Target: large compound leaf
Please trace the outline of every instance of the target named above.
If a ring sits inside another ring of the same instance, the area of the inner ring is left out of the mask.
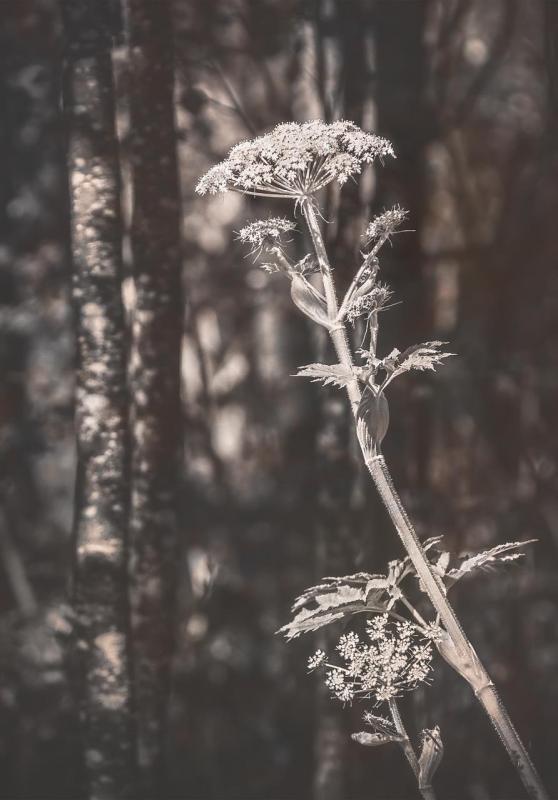
[[[316,630],[348,616],[365,611],[383,613],[388,609],[390,598],[383,586],[374,587],[369,585],[371,581],[385,579],[385,576],[375,576],[368,573],[358,573],[354,575],[337,578],[325,578],[321,584],[311,587],[295,600],[292,609],[296,614],[292,620],[278,631],[290,639],[295,638],[301,634]]]

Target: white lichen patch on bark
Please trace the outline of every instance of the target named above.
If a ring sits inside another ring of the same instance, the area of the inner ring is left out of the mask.
[[[97,541],[88,541],[79,545],[77,550],[78,556],[81,560],[85,559],[89,557],[106,558],[108,561],[113,562],[122,558],[124,550],[120,542],[113,540],[99,540]]]
[[[103,342],[107,330],[108,324],[104,311],[100,305],[96,303],[85,303],[82,309],[82,325],[99,343]]]
[[[126,705],[128,698],[126,690],[121,680],[126,653],[125,638],[123,634],[117,631],[110,631],[95,637],[94,642],[94,659],[95,663],[94,670],[94,676],[100,686],[97,695],[99,703],[107,709],[116,710]]]
[[[122,663],[122,659],[125,652],[125,639],[123,634],[117,631],[110,631],[96,637],[94,641],[95,646],[100,652],[108,669],[115,671],[120,669]]]

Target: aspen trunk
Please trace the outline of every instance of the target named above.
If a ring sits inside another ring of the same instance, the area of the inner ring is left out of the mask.
[[[64,4],[67,48],[67,73],[65,85],[65,102],[68,118],[68,164],[70,187],[72,252],[74,267],[74,296],[78,328],[78,364],[76,394],[76,428],[79,453],[75,520],[76,552],[74,593],[79,626],[82,729],[88,797],[98,799],[134,797],[132,731],[127,628],[126,537],[128,498],[127,396],[126,387],[126,339],[121,293],[122,274],[119,164],[115,128],[111,53],[112,29],[108,3],[91,4],[84,1]]]

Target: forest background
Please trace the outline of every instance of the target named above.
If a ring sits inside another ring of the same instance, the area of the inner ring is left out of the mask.
[[[393,420],[384,448],[409,512],[422,536],[443,534],[452,553],[536,537],[522,566],[457,587],[453,599],[467,631],[488,667],[553,797],[558,796],[555,735],[558,722],[558,237],[558,3],[549,0],[228,0],[2,0],[0,35],[0,564],[0,798],[145,797],[211,800],[394,800],[414,796],[413,777],[396,748],[362,748],[348,737],[360,728],[362,707],[342,708],[305,672],[310,640],[288,646],[274,632],[288,620],[292,598],[324,575],[382,571],[401,548],[359,462],[343,397],[291,377],[299,365],[330,358],[325,344],[269,277],[248,259],[232,233],[253,217],[287,213],[279,200],[267,204],[234,194],[208,199],[195,196],[197,178],[237,143],[286,120],[348,119],[391,140],[399,157],[328,197],[326,234],[339,282],[349,282],[361,232],[373,213],[397,203],[410,210],[408,229],[383,254],[382,273],[400,300],[383,318],[381,352],[426,339],[443,339],[457,355],[435,375],[408,376],[394,385],[390,399]],[[403,704],[414,729],[439,723],[446,751],[436,781],[440,796],[451,800],[520,799],[522,789],[467,688],[441,663],[432,686],[417,691]],[[102,396],[114,414],[115,428],[105,431],[90,398]],[[111,662],[112,708],[97,651]],[[101,281],[89,280],[91,264],[98,266]]]

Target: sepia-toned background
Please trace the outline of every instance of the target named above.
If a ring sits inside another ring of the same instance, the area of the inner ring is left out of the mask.
[[[138,549],[127,562],[131,591],[142,592],[153,568],[161,604],[149,607],[132,645],[149,660],[159,645],[167,648],[170,673],[156,698],[164,723],[157,729],[158,767],[141,789],[146,800],[401,800],[416,796],[414,779],[397,748],[362,748],[348,737],[361,727],[362,707],[341,708],[305,669],[319,639],[288,644],[274,632],[287,621],[293,597],[324,575],[381,570],[402,551],[358,458],[343,394],[292,377],[299,365],[331,358],[325,340],[291,305],[283,283],[257,268],[233,234],[250,218],[292,213],[287,203],[227,195],[200,199],[193,191],[198,178],[236,143],[286,120],[347,119],[392,140],[398,157],[325,198],[326,235],[339,286],[346,286],[358,261],[359,237],[372,214],[397,202],[409,210],[408,230],[383,251],[382,274],[400,302],[382,316],[380,352],[439,338],[457,355],[434,375],[406,376],[390,390],[391,426],[383,450],[420,536],[443,534],[452,553],[536,537],[522,564],[459,584],[453,599],[465,627],[493,677],[553,797],[558,796],[558,281],[558,2],[543,0],[152,0],[152,26],[133,28],[138,1],[101,0],[96,10],[108,39],[71,41],[89,22],[71,21],[72,0],[0,0],[0,797],[6,800],[69,800],[87,796],[79,675],[80,621],[76,616],[76,519],[81,514],[74,418],[80,307],[73,300],[69,175],[74,120],[67,102],[68,63],[101,47],[112,62],[118,162],[121,175],[122,291],[130,353],[128,402],[132,420],[142,417],[141,391],[154,398],[146,424],[163,431],[156,455],[131,450],[130,549],[137,547],[134,533],[160,524],[169,538],[164,569]],[[446,750],[435,785],[443,800],[520,800],[524,792],[471,692],[440,662],[433,683],[404,702],[411,732],[439,723]],[[137,339],[133,322],[143,275],[156,275],[146,304],[171,310],[145,339]],[[160,482],[154,490],[141,484],[142,458]],[[160,381],[171,388],[159,403]],[[159,290],[158,274],[171,276]],[[169,66],[151,75],[153,63]]]

